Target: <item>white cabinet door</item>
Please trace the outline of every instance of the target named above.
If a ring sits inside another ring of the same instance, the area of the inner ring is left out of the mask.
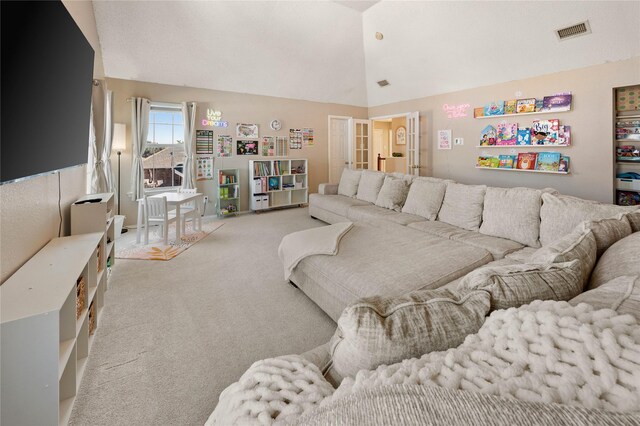
[[[420,144],[419,137],[420,133],[419,128],[419,113],[417,112],[407,113],[406,125],[407,129],[406,136],[407,143],[406,147],[407,159],[407,174],[419,175],[420,163]]]

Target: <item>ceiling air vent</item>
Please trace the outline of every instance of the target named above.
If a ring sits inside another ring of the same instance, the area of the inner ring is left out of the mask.
[[[563,40],[583,35],[590,34],[591,32],[590,26],[588,21],[584,21],[575,25],[557,30],[556,29],[556,34],[559,40]]]
[[[376,83],[381,87],[384,87],[390,84],[389,83],[385,78],[385,80],[381,80]]]

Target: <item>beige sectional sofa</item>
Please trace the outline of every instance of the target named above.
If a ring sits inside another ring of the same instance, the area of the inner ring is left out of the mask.
[[[299,424],[356,424],[421,423],[428,420],[428,424],[474,423],[498,406],[502,407],[500,415],[487,417],[494,424],[640,424],[640,383],[631,379],[640,375],[640,208],[603,204],[562,195],[551,189],[501,188],[461,184],[448,180],[364,171],[345,171],[339,185],[324,184],[310,197],[309,215],[328,223],[355,222],[342,238],[337,255],[312,255],[300,261],[289,279],[339,324],[331,341],[302,355],[290,355],[256,362],[237,382],[228,387],[207,424],[284,421]]]

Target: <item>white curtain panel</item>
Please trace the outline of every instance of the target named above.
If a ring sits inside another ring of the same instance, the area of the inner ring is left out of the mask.
[[[96,80],[92,88],[92,115],[89,144],[89,161],[88,166],[89,172],[88,185],[89,193],[99,193],[108,191],[105,175],[102,153],[104,149],[107,124],[107,99],[107,93],[104,81]]]
[[[182,111],[184,127],[184,139],[185,161],[183,169],[182,189],[191,189],[195,188],[195,160],[194,156],[195,150],[195,128],[196,106],[196,102],[182,102]]]
[[[112,150],[113,132],[113,92],[110,90],[105,90],[106,94],[105,95],[104,115],[105,119],[104,134],[104,146],[101,155],[101,164],[104,180],[105,187],[99,192],[115,192],[111,163],[110,158]]]
[[[142,156],[145,150],[146,146],[149,122],[150,100],[143,98],[134,98],[131,100],[132,108],[131,130],[132,134],[132,153],[131,190],[133,196],[136,200],[144,197],[144,179],[143,160]]]

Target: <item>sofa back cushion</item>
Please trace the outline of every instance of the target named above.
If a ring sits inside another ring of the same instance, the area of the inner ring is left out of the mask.
[[[362,172],[361,170],[353,170],[345,168],[342,173],[340,181],[338,187],[338,195],[341,195],[349,197],[355,197],[357,193],[359,184],[361,178]]]
[[[569,262],[577,259],[581,264],[583,279],[582,284],[584,288],[595,265],[597,257],[597,248],[596,239],[593,233],[590,229],[585,229],[581,223],[571,233],[560,239],[550,244],[539,249],[528,258],[527,263],[537,263],[544,264]]]
[[[438,214],[438,220],[465,229],[478,232],[482,218],[484,198],[487,187],[483,185],[467,185],[456,183],[448,183],[441,208]]]
[[[606,308],[614,310],[621,314],[630,314],[636,317],[640,322],[640,275],[624,275],[613,279],[603,284],[598,287],[583,293],[570,300],[569,303],[575,306],[581,303],[586,303],[592,306],[596,309],[602,309]]]
[[[601,219],[590,221],[586,221],[582,223],[582,228],[591,230],[594,235],[597,247],[597,257],[599,257],[612,245],[618,241],[628,236],[632,233],[631,227],[626,215],[622,214],[614,218]]]
[[[541,219],[540,232],[540,241],[543,246],[549,244],[557,239],[561,238],[569,233],[580,223],[586,220],[595,220],[613,217],[621,213],[628,213],[635,212],[634,216],[640,212],[640,207],[635,206],[625,207],[598,203],[594,201],[583,200],[575,197],[556,195],[546,193],[542,195],[542,206],[540,212]]]
[[[447,184],[444,182],[432,181],[420,179],[415,179],[411,185],[406,201],[401,212],[417,215],[425,218],[429,220],[435,220],[442,205],[442,202],[445,195]]]
[[[528,188],[495,188],[489,187],[486,191],[481,226],[479,232],[487,235],[509,239],[531,247],[539,247],[540,213],[542,191]]]
[[[409,188],[410,182],[401,178],[397,178],[387,175],[375,201],[375,205],[381,207],[397,211],[401,211],[406,199]]]
[[[384,182],[385,177],[385,173],[366,170],[363,169],[357,191],[356,198],[360,200],[375,203],[379,192]]]
[[[583,274],[579,259],[570,262],[547,264],[521,264],[480,268],[466,275],[458,284],[458,291],[475,290],[485,290],[491,294],[491,309],[505,309],[530,303],[535,300],[547,300],[568,301],[582,292],[583,286]]]
[[[485,317],[489,311],[489,294],[484,291],[473,291],[462,294],[455,291],[438,289],[415,291],[402,296],[392,297],[377,296],[363,299],[345,308],[338,322],[338,327],[331,341],[332,366],[329,374],[333,380],[338,382],[345,377],[354,377],[359,370],[373,370],[380,365],[393,363],[419,356],[432,351],[441,351],[457,346],[462,343],[466,336],[477,332],[484,322]]]
[[[632,275],[640,275],[640,232],[635,232],[629,236],[620,240],[611,246],[599,259],[593,271],[588,288],[593,289],[619,276]]]

